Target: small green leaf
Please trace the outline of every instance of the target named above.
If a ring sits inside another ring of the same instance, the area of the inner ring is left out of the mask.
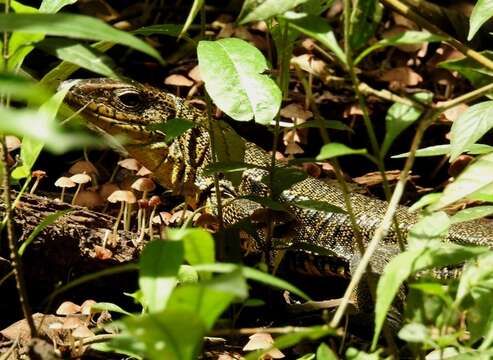
[[[209,176],[215,173],[223,173],[238,172],[242,172],[249,169],[254,169],[259,167],[255,165],[242,162],[238,162],[222,163],[218,162],[218,163],[211,164],[205,167],[202,174],[205,176]]]
[[[221,275],[213,279],[195,284],[186,284],[179,287],[173,292],[168,303],[168,309],[173,310],[189,310],[200,316],[208,331],[212,328],[217,319],[235,298],[246,298],[248,295],[248,286],[240,271],[238,270],[233,272]]]
[[[196,126],[196,124],[192,121],[182,118],[174,118],[158,124],[154,124],[148,125],[145,128],[151,131],[159,131],[165,135],[165,140],[168,144],[172,142],[175,138],[183,134],[187,131]]]
[[[252,268],[246,267],[241,267],[236,264],[224,263],[217,263],[213,264],[203,264],[195,265],[194,267],[197,271],[202,272],[206,272],[229,273],[241,268],[243,276],[248,279],[257,281],[279,289],[284,289],[289,291],[296,295],[301,297],[306,300],[310,300],[310,298],[303,292],[297,288],[286,281],[269,274],[260,271]]]
[[[284,18],[289,24],[289,26],[314,39],[320,42],[324,46],[333,52],[342,64],[346,64],[346,57],[344,52],[339,45],[332,29],[327,21],[322,18],[323,17],[307,14],[303,14],[292,12],[288,12],[284,14]]]
[[[453,161],[470,146],[478,140],[493,127],[493,101],[481,102],[470,107],[455,120],[452,125],[450,135],[450,140],[452,148],[450,154],[450,161]]]
[[[431,193],[423,196],[408,209],[409,212],[414,212],[431,204],[437,201],[442,195],[441,193]]]
[[[452,224],[469,221],[479,219],[493,214],[493,206],[478,206],[461,210],[451,217]]]
[[[107,302],[100,302],[96,303],[91,306],[91,311],[101,311],[99,312],[105,311],[114,312],[122,314],[129,316],[132,316],[132,314],[123,309],[119,306],[115,304]]]
[[[478,158],[474,162],[467,166],[463,172],[459,175],[455,181],[445,187],[442,197],[434,204],[430,205],[430,210],[433,211],[440,209],[470,195],[480,191],[493,183],[493,153],[491,153]]]
[[[493,16],[493,0],[478,0],[472,11],[470,18],[470,24],[469,31],[467,39],[469,42],[473,38],[482,25],[489,19]]]
[[[237,20],[238,23],[243,24],[254,21],[258,21],[265,20],[284,13],[289,10],[293,9],[297,6],[308,1],[309,0],[285,0],[281,1],[277,0],[245,0]]]
[[[318,360],[337,360],[338,358],[331,348],[326,345],[325,343],[321,343],[317,349],[316,358]]]
[[[70,14],[0,14],[0,31],[17,31],[25,33],[42,33],[49,35],[83,39],[110,41],[124,45],[147,54],[162,62],[164,62],[158,52],[146,43],[128,33],[118,30],[95,18],[87,16]]]
[[[431,243],[436,243],[443,239],[446,236],[451,224],[449,217],[445,212],[435,212],[422,218],[414,225],[410,228],[408,236],[408,248],[411,250],[423,248],[431,246]]]
[[[56,13],[65,6],[73,4],[77,2],[77,0],[43,0],[38,10],[42,13]]]
[[[283,204],[275,200],[268,197],[264,197],[252,195],[246,195],[239,198],[242,199],[246,199],[257,203],[263,206],[276,211],[286,211],[286,209]]]
[[[353,7],[350,22],[350,39],[351,47],[356,50],[366,44],[369,39],[373,36],[378,25],[382,17],[383,7],[378,0],[357,0],[353,2]]]
[[[381,149],[381,156],[384,157],[394,141],[400,134],[417,120],[418,120],[423,111],[415,107],[400,103],[394,103],[389,109],[386,116],[386,134]],[[433,94],[428,92],[423,92],[415,94],[416,100],[426,103],[432,100]]]
[[[348,126],[341,121],[336,120],[315,119],[293,126],[293,128],[298,128],[296,129],[303,128],[326,128],[330,129],[348,131],[353,132],[353,130]]]
[[[184,35],[188,30],[193,21],[200,10],[204,5],[205,1],[206,0],[193,0],[193,4],[181,31],[180,32],[180,37]]]
[[[200,71],[207,91],[216,105],[228,115],[238,121],[248,121],[252,119],[261,124],[269,124],[279,111],[282,97],[280,89],[271,78],[263,73],[269,69],[266,60],[259,50],[243,40],[235,38],[228,38],[215,41],[200,41],[197,50]]]
[[[74,40],[59,38],[49,38],[41,41],[36,44],[36,47],[59,58],[60,59],[77,65],[80,67],[104,76],[112,78],[119,78],[118,73],[113,70],[116,66],[110,57],[99,51],[95,48],[78,42]]]
[[[214,240],[211,234],[207,231],[203,229],[194,229],[186,228],[184,229],[168,229],[167,236],[167,240],[179,240],[183,241],[185,254],[184,257],[187,262],[191,265],[206,263],[211,263],[215,262],[215,255]]]
[[[192,266],[184,264],[180,266],[179,271],[177,277],[178,282],[180,285],[197,283],[199,281],[199,277],[198,273]]]
[[[23,100],[28,102],[31,104],[35,104],[39,105],[50,98],[50,93],[44,88],[35,82],[17,75],[9,74],[0,74],[0,89],[3,94],[8,94],[12,99],[19,100]]]
[[[272,172],[273,180],[272,185],[272,189],[273,197],[276,198],[285,190],[289,189],[295,184],[305,180],[308,176],[306,172],[291,168],[275,167]],[[270,175],[267,175],[262,179],[265,184],[269,184],[270,180]]]
[[[445,145],[440,145],[432,146],[420,149],[417,150],[415,156],[418,157],[444,156],[449,154],[451,150],[451,145],[447,144]],[[493,146],[488,145],[484,144],[473,144],[466,149],[465,152],[472,155],[479,155],[488,153],[493,152]],[[401,154],[392,156],[392,158],[405,158],[409,156],[409,153],[405,153]]]
[[[353,149],[341,143],[330,143],[323,146],[320,151],[319,155],[317,155],[316,160],[320,161],[321,160],[325,160],[330,159],[336,157],[350,155],[367,155],[367,149]]]
[[[178,37],[183,27],[181,24],[161,24],[157,25],[154,25],[138,28],[131,33],[135,34],[147,36],[154,35],[166,35],[176,37]]]
[[[339,207],[331,204],[325,201],[309,200],[302,200],[291,203],[290,204],[301,208],[319,211],[330,213],[346,213],[346,211]]]
[[[399,338],[407,342],[416,343],[429,343],[431,336],[426,326],[422,324],[417,323],[405,324],[398,334]]]
[[[356,59],[354,63],[356,65],[372,52],[378,49],[389,46],[395,46],[411,44],[417,44],[431,42],[435,42],[444,41],[446,38],[442,36],[433,34],[423,31],[412,31],[405,31],[392,37],[383,39],[372,45],[364,50]]]
[[[182,241],[172,241],[154,240],[147,244],[142,253],[140,260],[139,285],[143,293],[146,304],[150,312],[157,312],[164,309],[171,294],[177,283],[177,275],[184,258],[184,247]]]

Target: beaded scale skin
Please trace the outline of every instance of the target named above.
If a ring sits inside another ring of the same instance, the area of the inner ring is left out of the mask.
[[[124,146],[127,152],[152,171],[155,179],[162,185],[178,194],[198,197],[207,187],[211,180],[202,175],[202,171],[211,161],[207,118],[205,114],[186,104],[185,100],[152,87],[133,82],[105,79],[76,80],[65,100],[76,109],[85,106],[84,114],[89,126],[114,136],[124,136],[126,140]],[[330,213],[300,208],[291,204],[301,200],[323,201],[345,209],[344,200],[340,189],[314,178],[308,177],[282,192],[276,199],[287,207],[291,217],[290,230],[286,232],[288,239],[283,239],[283,243],[289,243],[294,248],[304,245],[323,249],[352,268],[359,259],[359,255],[348,215],[343,213]],[[235,160],[266,168],[270,163],[270,155],[262,149],[240,137],[225,123],[217,122],[218,131],[214,130],[216,142],[221,143],[223,151],[237,151],[241,147],[242,158]],[[386,202],[358,194],[351,194],[350,198],[364,242],[368,242],[381,221],[387,207]],[[452,225],[446,240],[459,244],[478,245],[493,248],[493,227],[477,221]],[[269,188],[260,181],[268,173],[264,169],[252,168],[241,173],[241,181],[235,190],[236,195],[266,196]],[[168,144],[163,143],[163,133],[148,130],[146,126],[165,122],[173,118],[184,118],[192,121],[197,125]],[[250,200],[238,199],[227,204],[224,209],[224,221],[228,224],[234,224],[249,216],[262,206]],[[392,256],[398,253],[396,230],[392,228],[376,253],[372,262],[373,271],[380,272]],[[417,220],[416,215],[409,213],[406,207],[400,206],[396,214],[400,229],[404,235]],[[227,142],[230,136],[234,136],[234,141]]]

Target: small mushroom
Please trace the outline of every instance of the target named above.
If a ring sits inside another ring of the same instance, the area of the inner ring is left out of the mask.
[[[76,314],[80,312],[80,306],[70,301],[65,301],[57,308],[56,313],[58,315],[71,315]]]
[[[138,171],[136,174],[137,176],[141,176],[142,177],[147,176],[153,173],[151,172],[153,171],[151,171],[144,166],[142,166]]]
[[[149,200],[145,199],[140,199],[137,201],[138,205],[138,227],[139,237],[137,243],[143,242],[142,241],[144,237],[146,226],[146,210],[149,206]]]
[[[34,170],[31,175],[35,178],[35,181],[30,191],[30,194],[34,194],[35,191],[39,183],[42,178],[46,177],[46,172],[42,170]]]
[[[97,186],[97,178],[99,174],[99,172],[96,167],[92,164],[92,162],[85,160],[80,160],[75,163],[70,167],[68,171],[70,175],[79,174],[86,174],[90,176],[93,184]]]
[[[147,196],[148,192],[153,191],[156,187],[154,182],[148,178],[143,177],[136,180],[131,186],[132,189],[142,192],[142,200],[147,200]],[[142,233],[142,226],[145,230],[145,217],[146,219],[145,211],[146,207],[139,207],[137,216],[138,218],[138,224],[141,226],[138,226],[138,231]],[[139,238],[140,241],[140,235]]]
[[[128,204],[135,203],[136,199],[135,195],[130,191],[124,190],[117,190],[108,197],[108,201],[112,203],[120,202],[121,204],[119,212],[117,216],[113,230],[113,236],[116,237],[116,233],[118,229],[118,225],[121,219],[123,214],[128,212]],[[124,229],[128,231],[126,223]]]
[[[157,206],[161,204],[161,200],[159,196],[155,195],[149,199],[149,206],[153,207],[152,208],[151,214],[149,220],[149,235],[152,239],[153,234],[153,230],[152,227],[154,216]]]
[[[82,190],[84,191],[80,191],[75,201],[74,200],[74,205],[80,206],[82,207],[86,207],[89,209],[93,209],[97,207],[101,206],[105,203],[104,202],[102,198],[99,194],[99,193],[93,190]]]
[[[83,185],[83,184],[87,183],[91,181],[91,177],[89,175],[82,173],[78,174],[76,174],[70,177],[70,179],[78,185],[77,189],[72,200],[72,205],[74,205],[78,195]]]
[[[67,188],[71,188],[76,186],[76,183],[69,178],[67,177],[61,176],[63,177],[58,178],[55,183],[55,186],[63,188],[62,189],[60,199],[61,202],[64,202],[64,197],[65,189]]]
[[[140,169],[140,165],[138,161],[136,159],[132,158],[126,158],[128,159],[124,159],[118,162],[118,165],[124,168],[135,172],[139,170]]]

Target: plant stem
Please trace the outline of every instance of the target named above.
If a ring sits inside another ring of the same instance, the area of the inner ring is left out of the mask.
[[[1,182],[3,190],[3,199],[5,206],[5,222],[6,226],[8,243],[10,254],[11,264],[16,283],[20,304],[30,332],[31,338],[37,337],[37,332],[28,300],[23,270],[22,261],[18,253],[17,246],[17,240],[15,237],[12,221],[12,211],[10,193],[10,168],[7,160],[8,156],[8,152],[4,133],[0,137],[0,163]],[[9,45],[9,36],[8,32],[3,32],[3,44],[2,55],[4,63],[3,69],[4,73],[8,73]],[[4,13],[7,14],[10,12],[10,0],[4,0]],[[0,106],[8,106],[8,99],[2,94]]]

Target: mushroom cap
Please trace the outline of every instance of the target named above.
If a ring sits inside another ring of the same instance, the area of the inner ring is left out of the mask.
[[[142,166],[138,171],[136,174],[138,176],[146,176],[152,174],[152,171],[148,169],[144,166]]]
[[[104,205],[104,201],[98,192],[87,190],[85,191],[81,191],[78,195],[74,202],[74,205],[85,207],[92,209],[96,207]]]
[[[131,189],[132,188],[139,191],[144,191],[148,192],[154,190],[156,186],[155,185],[154,181],[148,178],[143,177],[138,179],[131,185]]]
[[[121,202],[135,203],[136,202],[136,198],[134,194],[130,191],[124,190],[116,190],[106,199],[112,203]]]
[[[76,338],[82,338],[91,337],[95,335],[88,327],[84,325],[79,325],[74,331],[73,329],[72,335]]]
[[[157,206],[161,204],[161,200],[159,196],[155,195],[153,195],[149,200],[149,206]]]
[[[145,199],[140,199],[137,201],[139,209],[145,209],[149,207],[149,200]]]
[[[42,178],[46,177],[46,172],[42,170],[35,170],[33,171],[32,171],[31,175],[33,176],[31,177]]]
[[[187,87],[191,87],[194,83],[193,81],[182,75],[178,74],[173,74],[166,77],[166,78],[164,82],[166,85],[180,86]]]
[[[81,174],[76,174],[71,176],[70,179],[74,182],[78,184],[83,184],[91,181],[91,177],[88,175],[84,173],[79,173]]]
[[[8,152],[18,149],[21,145],[21,143],[20,139],[15,136],[9,135],[7,135],[5,139]]]
[[[56,313],[58,315],[72,315],[80,312],[80,306],[70,301],[65,301],[57,308]]]
[[[60,187],[70,188],[76,186],[76,183],[69,178],[64,176],[58,178],[55,183],[55,186]]]
[[[100,195],[105,201],[114,191],[119,190],[120,190],[119,186],[115,183],[108,183],[108,182],[100,186],[99,193]]]
[[[68,171],[71,174],[80,174],[78,173],[94,174],[98,175],[98,171],[96,167],[89,161],[83,160],[79,161],[78,161],[72,165]]]
[[[126,158],[128,159],[124,159],[118,162],[118,165],[124,168],[134,171],[138,171],[140,167],[140,165],[138,161],[136,159],[132,158]]]

